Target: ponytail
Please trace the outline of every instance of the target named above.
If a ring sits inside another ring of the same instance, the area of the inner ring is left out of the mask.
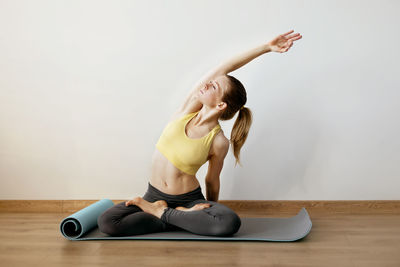
[[[236,159],[235,166],[239,163],[240,166],[242,166],[240,162],[240,151],[248,136],[249,130],[252,123],[252,113],[249,108],[245,107],[241,107],[243,108],[239,109],[239,113],[236,119],[231,132],[231,144],[233,149],[233,153]]]
[[[247,94],[245,89],[242,83],[234,77],[229,75],[225,75],[229,79],[230,85],[221,100],[226,103],[227,107],[221,115],[219,119],[222,120],[229,120],[233,118],[235,114],[239,111],[238,115],[235,121],[231,132],[231,136],[230,141],[236,161],[235,166],[239,163],[241,166],[240,159],[240,151],[247,138],[252,121],[252,113],[250,109],[244,106],[247,101]]]

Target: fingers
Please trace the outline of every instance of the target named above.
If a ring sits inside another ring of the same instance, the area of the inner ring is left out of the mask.
[[[287,35],[293,32],[295,30],[292,30],[288,32],[281,35],[283,36]]]
[[[292,47],[294,41],[301,39],[303,37],[298,33],[296,34],[295,34],[289,37],[290,38],[286,37],[284,38],[288,38],[287,40],[285,44],[282,47],[280,51],[281,53],[283,52],[287,52],[290,48],[291,47]]]
[[[125,206],[135,205],[133,201],[131,199],[130,201],[126,201],[125,204]]]
[[[289,40],[294,41],[302,38],[302,36],[298,33],[294,35],[289,38]]]
[[[283,36],[288,40],[293,40],[291,41],[297,40],[302,38],[303,37],[299,34],[301,33],[296,33],[289,36],[284,36],[290,33],[289,31],[288,33],[281,35]]]

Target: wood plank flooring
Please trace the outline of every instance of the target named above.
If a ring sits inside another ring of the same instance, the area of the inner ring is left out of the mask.
[[[400,267],[400,215],[394,214],[327,214],[309,213],[313,224],[313,228],[307,237],[297,242],[273,242],[179,241],[120,240],[100,241],[69,241],[62,236],[59,230],[59,225],[62,219],[70,215],[70,213],[2,213],[0,215],[0,266],[119,266],[251,266],[385,266]],[[263,217],[263,215],[238,212],[240,217]],[[290,217],[297,213],[293,214],[267,217]]]

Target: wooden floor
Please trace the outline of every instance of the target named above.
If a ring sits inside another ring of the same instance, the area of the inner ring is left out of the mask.
[[[305,266],[387,266],[400,267],[400,215],[393,214],[383,215],[352,215],[314,214],[309,213],[314,226],[307,237],[297,242],[273,242],[179,241],[120,240],[98,241],[69,241],[62,236],[59,229],[59,225],[62,219],[70,215],[57,213],[0,213],[0,266],[113,266],[117,267],[126,266]],[[242,217],[264,217],[260,215],[238,213]],[[279,217],[290,217],[294,214]]]

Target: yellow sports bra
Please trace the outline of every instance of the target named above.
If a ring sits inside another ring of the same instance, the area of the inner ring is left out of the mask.
[[[220,130],[221,128],[219,124],[214,127],[208,134],[200,138],[194,139],[188,137],[185,132],[186,125],[199,111],[187,114],[179,118],[168,123],[164,129],[156,145],[156,147],[171,163],[183,172],[191,175],[195,175],[200,167],[207,161],[208,156],[212,141],[215,136]]]

